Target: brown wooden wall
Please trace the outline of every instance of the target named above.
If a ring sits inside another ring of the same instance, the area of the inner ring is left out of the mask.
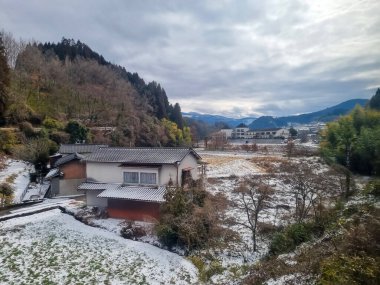
[[[108,199],[108,215],[113,218],[124,218],[126,219],[142,221],[153,218],[155,219],[159,219],[160,207],[160,203],[150,202],[136,201],[116,199]]]
[[[65,173],[64,174],[63,179],[75,179],[86,178],[86,166],[84,162],[81,162],[77,160],[73,161],[72,161],[59,167],[61,172]]]

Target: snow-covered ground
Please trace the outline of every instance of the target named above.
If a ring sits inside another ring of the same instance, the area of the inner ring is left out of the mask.
[[[248,160],[243,158],[237,157],[233,157],[225,158],[224,159],[220,159],[218,164],[210,163],[207,168],[207,173],[208,177],[221,178],[225,178],[233,176],[237,176],[239,177],[254,174],[258,174],[262,172],[262,170]],[[210,156],[203,156],[209,159],[212,157]]]
[[[189,261],[175,254],[147,244],[124,239],[114,233],[101,229],[87,226],[72,217],[57,210],[52,210],[31,216],[13,219],[2,223],[0,227],[0,284],[154,284],[197,284],[197,270]]]
[[[5,168],[0,171],[0,182],[8,182],[13,187],[14,191],[14,197],[13,202],[18,203],[22,202],[21,200],[21,196],[24,191],[27,187],[30,181],[29,173],[34,171],[34,166],[28,162],[17,160],[10,159],[6,159],[5,164]]]
[[[69,284],[78,282],[100,284],[198,284],[196,268],[184,258],[148,244],[124,239],[119,234],[124,221],[116,219],[93,219],[92,224],[100,228],[86,226],[67,214],[62,214],[57,209],[38,214],[7,221],[0,225],[0,263],[4,265],[0,275],[0,284],[19,284],[21,279],[28,284],[38,284],[50,281],[59,284]],[[206,190],[214,194],[223,193],[230,202],[235,202],[240,199],[239,194],[234,192],[243,177],[256,174],[264,179],[275,189],[267,208],[260,213],[259,222],[275,227],[291,222],[295,206],[295,198],[289,185],[284,182],[283,172],[287,163],[305,163],[312,166],[315,173],[323,173],[329,170],[317,157],[286,158],[283,153],[249,153],[242,151],[217,152],[209,151],[199,151],[200,155],[207,164],[207,177]],[[213,254],[225,269],[222,274],[214,275],[211,279],[214,284],[231,284],[235,283],[233,268],[246,264],[253,264],[268,252],[269,239],[258,233],[258,252],[254,253],[252,249],[251,233],[248,229],[240,225],[227,226],[238,233],[242,241],[215,252]],[[226,216],[235,219],[241,223],[246,221],[246,216],[243,210],[238,208],[231,203],[226,210]],[[80,209],[80,205],[75,202],[48,200],[50,204],[62,205],[75,211]],[[154,243],[153,235],[148,235],[144,241]],[[270,280],[274,284],[282,284],[287,280]]]
[[[253,175],[260,177],[275,190],[266,208],[259,214],[259,223],[275,228],[292,222],[295,209],[296,200],[294,193],[289,184],[285,183],[285,165],[289,164],[295,166],[301,163],[309,165],[315,174],[319,174],[329,171],[328,167],[316,157],[300,157],[287,159],[283,153],[269,153],[266,155],[254,153],[238,152],[203,151],[199,153],[207,164],[207,177],[206,190],[214,194],[223,193],[230,202],[235,202],[241,199],[238,193],[234,192],[244,176]],[[258,252],[254,253],[252,249],[252,242],[250,230],[240,225],[228,226],[238,233],[242,240],[242,242],[229,247],[228,251],[221,252],[216,256],[226,268],[236,265],[241,265],[245,262],[252,264],[254,263],[268,252],[269,239],[258,232]],[[241,223],[247,223],[247,216],[243,210],[231,204],[226,211],[226,216],[232,218]],[[214,276],[213,279],[216,284],[221,283],[227,283],[230,281],[224,272],[224,276]]]

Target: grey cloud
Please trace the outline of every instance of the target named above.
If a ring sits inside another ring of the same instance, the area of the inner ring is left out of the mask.
[[[11,32],[17,37],[34,38],[40,41],[58,41],[63,36],[79,39],[111,61],[124,66],[132,72],[137,72],[145,79],[158,81],[166,90],[170,100],[187,103],[181,108],[186,110],[230,114],[260,114],[283,115],[313,111],[353,98],[367,98],[373,94],[373,86],[380,85],[377,75],[380,69],[380,38],[379,19],[380,2],[373,0],[358,1],[352,0],[342,0],[318,2],[268,0],[263,2],[226,0],[222,1],[116,1],[19,1],[0,0],[0,27]]]

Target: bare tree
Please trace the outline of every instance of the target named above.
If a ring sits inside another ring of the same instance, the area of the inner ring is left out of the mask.
[[[321,216],[321,212],[325,205],[325,201],[327,197],[335,196],[338,185],[334,175],[329,172],[317,172],[307,161],[303,161],[298,164],[289,163],[284,171],[282,178],[290,187],[296,201],[295,218],[297,223],[301,223],[311,214],[313,214],[315,219]]]
[[[12,33],[3,31],[0,31],[0,37],[2,38],[4,46],[6,56],[8,64],[11,68],[15,68],[17,58],[19,54],[20,53],[24,50],[26,46],[26,42],[22,40],[16,41],[13,36]]]
[[[295,146],[294,142],[290,139],[289,140],[287,143],[286,148],[286,154],[289,159],[294,153],[295,147]]]
[[[341,195],[345,197],[347,199],[355,188],[355,183],[350,170],[346,167],[342,165],[337,164],[333,164],[335,165],[332,165],[332,171],[338,176],[340,184]]]
[[[245,212],[246,218],[245,222],[236,221],[236,224],[241,225],[249,229],[252,235],[253,249],[256,253],[257,249],[256,235],[258,224],[258,220],[260,212],[267,207],[272,195],[274,191],[269,185],[268,183],[264,183],[259,177],[249,176],[245,177],[238,187],[234,192],[240,195],[240,200],[235,201],[235,205],[239,208]]]
[[[208,145],[208,148],[216,150],[224,150],[227,145],[227,139],[226,135],[222,132],[218,131],[211,134],[211,140]]]

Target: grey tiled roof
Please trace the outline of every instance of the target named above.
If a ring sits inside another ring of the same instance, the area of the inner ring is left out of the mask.
[[[173,164],[182,161],[186,155],[190,154],[194,155],[196,159],[200,159],[200,157],[193,149],[189,148],[100,148],[99,150],[93,153],[86,156],[85,160],[93,162],[116,162],[132,164]]]
[[[48,179],[58,176],[60,173],[58,168],[54,168],[50,170],[44,178],[44,179]]]
[[[112,189],[121,185],[122,184],[104,183],[99,183],[93,182],[95,183],[89,182],[84,182],[78,186],[78,190],[101,190]]]
[[[94,144],[61,144],[58,152],[62,154],[69,154],[77,152],[78,153],[91,153],[97,150],[101,147],[108,147],[108,145]]]
[[[56,167],[60,166],[60,165],[64,164],[73,160],[80,160],[84,158],[84,156],[77,153],[73,153],[68,155],[67,155],[57,160],[54,165]]]
[[[111,198],[122,199],[143,201],[154,202],[165,202],[164,195],[166,191],[166,186],[146,186],[125,186],[121,184],[103,183],[92,183],[86,182],[81,184],[78,188],[78,190],[104,190],[96,197],[103,198]]]
[[[119,186],[121,187],[116,187],[112,189],[108,189],[102,192],[97,196],[100,198],[114,198],[131,200],[135,200],[153,202],[165,202],[164,195],[166,191],[166,187],[162,186],[156,187],[151,187],[129,186]]]

